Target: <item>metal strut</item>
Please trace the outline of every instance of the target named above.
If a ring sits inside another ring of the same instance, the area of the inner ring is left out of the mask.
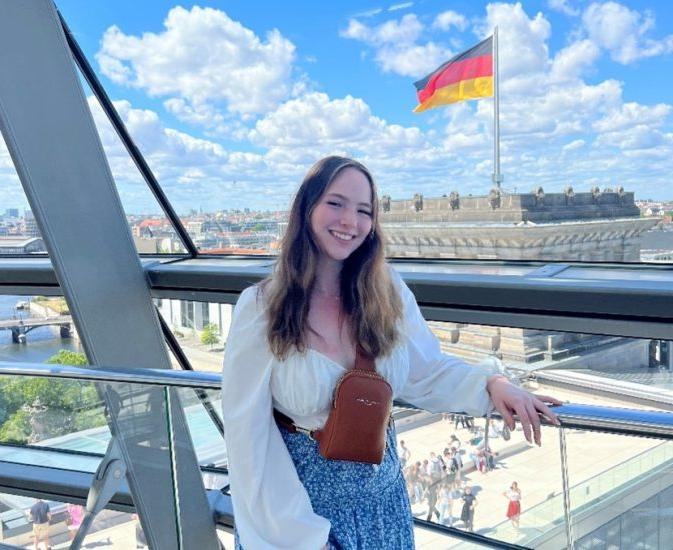
[[[119,489],[121,482],[125,478],[127,470],[117,438],[113,435],[110,440],[105,454],[95,473],[93,482],[88,494],[87,499],[84,518],[70,546],[70,550],[79,550],[93,523],[95,516],[108,505],[110,501]]]

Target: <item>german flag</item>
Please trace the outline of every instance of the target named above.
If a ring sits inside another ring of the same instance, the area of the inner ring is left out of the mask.
[[[422,79],[414,83],[417,90],[419,104],[413,111],[417,113],[443,105],[470,99],[493,96],[493,37],[491,36],[470,49],[454,57]]]

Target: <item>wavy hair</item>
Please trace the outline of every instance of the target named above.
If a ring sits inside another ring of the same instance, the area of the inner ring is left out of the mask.
[[[344,312],[350,317],[353,338],[367,352],[375,357],[388,355],[399,339],[397,323],[402,314],[401,299],[392,282],[385,260],[382,234],[378,218],[379,205],[375,183],[369,171],[360,162],[344,157],[330,156],[320,160],[310,168],[296,194],[290,212],[288,226],[282,241],[279,255],[273,274],[261,283],[267,304],[268,327],[267,338],[273,354],[283,361],[293,348],[303,353],[307,348],[309,306],[316,276],[316,268],[320,252],[310,222],[313,210],[336,176],[347,168],[355,168],[366,176],[371,188],[372,206],[372,232],[356,250],[344,261],[340,279],[340,288]]]

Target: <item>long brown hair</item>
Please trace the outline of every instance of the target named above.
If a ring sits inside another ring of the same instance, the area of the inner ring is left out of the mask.
[[[391,280],[385,261],[382,234],[378,219],[378,199],[373,177],[361,163],[345,157],[330,156],[320,160],[309,169],[294,199],[290,212],[288,227],[281,244],[281,248],[274,273],[261,284],[267,302],[268,330],[267,336],[272,353],[283,361],[293,348],[303,353],[307,347],[308,317],[311,293],[314,287],[317,263],[320,252],[309,221],[313,210],[336,176],[346,168],[355,168],[365,175],[370,184],[372,199],[372,232],[364,241],[344,262],[341,273],[340,286],[343,310],[351,321],[354,340],[375,357],[388,355],[399,338],[397,324],[402,312],[401,300]]]

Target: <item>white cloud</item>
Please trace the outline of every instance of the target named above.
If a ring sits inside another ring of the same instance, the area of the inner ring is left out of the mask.
[[[561,12],[567,15],[572,16],[576,16],[580,14],[580,10],[575,7],[571,7],[569,0],[548,0],[547,3],[550,9]]]
[[[403,3],[399,3],[391,5],[388,9],[389,13],[390,12],[396,11],[412,7],[414,4],[414,2],[401,2]]]
[[[659,104],[652,106],[647,106],[632,102],[622,104],[619,108],[612,110],[606,114],[606,116],[594,122],[592,127],[599,132],[612,132],[624,130],[640,125],[645,125],[651,128],[661,127],[665,122],[668,116],[671,112],[671,106],[667,104]]]
[[[485,22],[477,28],[478,36],[484,37],[490,34],[495,26],[499,26],[499,75],[505,79],[533,72],[546,70],[549,64],[547,41],[551,33],[551,24],[539,11],[534,18],[529,18],[523,9],[520,3],[512,4],[498,4],[488,4]]]
[[[577,139],[563,146],[563,151],[567,152],[570,151],[575,151],[580,149],[584,147],[586,143],[585,140],[581,139]]]
[[[600,50],[596,44],[591,40],[585,39],[573,43],[568,46],[557,53],[552,62],[551,73],[551,79],[554,81],[561,81],[572,80],[578,78],[589,69],[598,58],[600,54]]]
[[[612,132],[600,134],[595,142],[599,145],[616,147],[623,150],[634,149],[647,149],[654,148],[664,143],[664,135],[660,130],[652,128],[643,124],[638,124],[627,129],[616,132]]]
[[[124,34],[118,27],[112,26],[104,33],[100,50],[96,56],[104,74],[117,83],[142,89],[152,96],[178,98],[197,111],[204,105],[216,105],[223,103],[228,111],[242,115],[267,112],[288,96],[291,86],[291,75],[295,52],[295,46],[277,30],[269,31],[264,41],[224,12],[209,8],[194,7],[189,11],[181,7],[174,7],[168,14],[164,22],[165,30],[160,33],[145,33],[139,37]]]
[[[371,45],[378,46],[394,44],[399,44],[406,45],[411,44],[419,38],[424,27],[415,14],[407,14],[399,20],[391,20],[376,26],[370,27],[362,23],[356,19],[351,19],[346,29],[340,32],[341,37],[359,40]]]
[[[415,45],[402,49],[391,47],[385,47],[377,52],[376,58],[384,72],[392,72],[402,76],[413,78],[419,78],[433,71],[453,55],[451,51],[432,42],[422,45]]]
[[[584,28],[590,39],[603,48],[609,51],[612,59],[623,64],[629,64],[639,59],[673,52],[673,35],[669,35],[660,40],[655,40],[647,37],[648,32],[654,27],[654,15],[648,11],[643,14],[612,1],[603,3],[593,3],[587,8],[582,17]]]
[[[365,18],[372,17],[376,15],[377,15],[383,11],[383,9],[379,7],[375,8],[374,8],[367,10],[362,11],[357,13],[352,16],[355,18]]]
[[[453,55],[451,51],[432,42],[428,42],[422,45],[415,42],[422,36],[424,26],[415,14],[407,14],[399,20],[391,20],[376,26],[368,26],[354,18],[350,20],[347,28],[339,33],[342,37],[361,41],[375,49],[375,60],[384,72],[391,72],[402,76],[414,78],[421,77],[436,68]]]
[[[422,135],[418,128],[407,128],[397,125],[389,125],[383,120],[373,115],[368,105],[361,99],[347,96],[342,99],[331,99],[324,93],[313,92],[302,97],[290,100],[273,112],[257,122],[255,128],[250,134],[251,142],[271,149],[286,148],[294,151],[318,148],[325,150],[339,149],[363,152],[370,148],[385,151],[389,153],[407,148],[424,146]]]
[[[445,31],[450,29],[453,26],[462,31],[466,29],[468,24],[467,18],[461,14],[451,10],[447,10],[437,15],[434,20],[432,26],[435,28],[440,29]]]

